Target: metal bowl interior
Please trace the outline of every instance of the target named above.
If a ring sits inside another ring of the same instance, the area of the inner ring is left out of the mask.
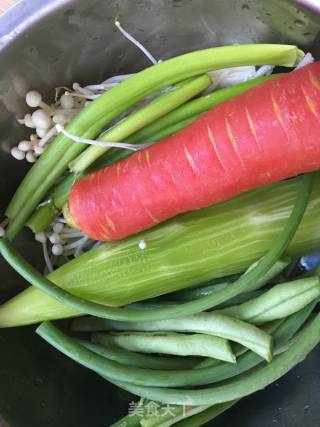
[[[320,6],[318,1],[251,0],[119,0],[73,0],[21,0],[18,4],[0,18],[0,195],[0,214],[5,207],[27,168],[26,163],[14,161],[9,155],[10,147],[24,137],[24,131],[16,122],[16,116],[25,113],[24,95],[28,89],[35,88],[50,97],[54,87],[78,81],[82,83],[98,82],[111,75],[138,71],[149,64],[147,59],[117,31],[113,23],[116,16],[120,17],[122,24],[143,43],[157,58],[165,59],[184,52],[207,47],[235,43],[269,42],[297,44],[320,59]],[[96,375],[72,362],[51,348],[34,334],[34,326],[0,331],[0,423],[14,427],[71,426],[107,426],[127,412],[128,402],[137,399],[113,387]],[[313,427],[320,424],[318,404],[320,395],[319,348],[311,354],[306,361],[283,379],[266,390],[246,399],[209,425],[222,427],[236,424],[240,427],[300,426]],[[0,301],[4,301],[27,285],[11,269],[0,260]],[[28,231],[24,231],[17,243],[29,259],[40,268],[42,263],[40,251]]]

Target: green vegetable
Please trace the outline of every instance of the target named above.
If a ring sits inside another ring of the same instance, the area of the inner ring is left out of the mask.
[[[166,114],[195,96],[201,92],[210,85],[211,80],[207,74],[202,76],[190,79],[179,84],[172,89],[160,95],[145,106],[136,111],[102,134],[98,139],[104,141],[117,141],[125,139],[137,130],[142,128],[158,118]],[[109,149],[107,147],[95,146],[91,146],[70,165],[71,170],[77,174],[82,172]]]
[[[141,141],[151,141],[154,135],[170,126],[175,125],[180,122],[188,119],[205,112],[227,100],[232,98],[261,83],[277,76],[275,75],[270,75],[257,78],[225,88],[213,92],[209,94],[190,101],[179,107],[145,127],[140,130],[128,138],[126,142],[135,144],[136,143],[141,143]]]
[[[227,402],[247,396],[264,388],[284,375],[305,358],[320,341],[320,314],[318,314],[311,323],[305,326],[289,350],[282,353],[274,358],[272,362],[268,364],[263,364],[243,375],[215,386],[196,390],[188,389],[182,389],[184,390],[163,388],[143,387],[112,380],[112,382],[130,392],[142,396],[148,395],[148,398],[154,400],[166,403],[181,405],[185,404],[196,405],[207,405]]]
[[[169,354],[185,356],[195,356],[210,357],[228,362],[235,363],[236,359],[233,353],[229,342],[225,339],[210,335],[201,333],[197,334],[182,334],[159,332],[147,333],[132,332],[101,334],[93,334],[93,342],[101,344],[107,347],[114,346],[133,351],[143,353],[148,353]]]
[[[284,252],[299,224],[305,210],[312,185],[312,174],[303,178],[277,184],[266,189],[245,194],[226,203],[203,210],[190,213],[154,229],[118,243],[103,246],[87,253],[66,264],[48,276],[50,281],[46,279],[27,263],[19,255],[5,240],[0,240],[0,253],[25,279],[48,295],[31,288],[21,293],[0,307],[0,327],[5,327],[37,322],[46,319],[67,317],[82,313],[118,320],[144,321],[185,316],[216,306],[237,295],[251,289],[259,278],[265,274]],[[119,309],[102,305],[103,303],[114,304],[123,304],[155,296],[216,277],[237,272],[250,260],[256,260],[260,255],[264,255],[251,271],[244,275],[231,286],[207,297],[177,306],[156,310]],[[305,251],[307,247],[312,247],[310,242],[317,242],[317,206],[311,198],[311,210],[307,211],[303,223],[289,252]],[[250,198],[256,208],[260,205],[269,216],[270,220],[257,227],[250,218]],[[139,238],[144,238],[150,248],[142,251],[138,246]],[[56,286],[51,281],[68,287],[73,295]],[[230,229],[234,238],[238,233],[237,248],[230,238]],[[248,245],[253,234],[255,238],[250,249]],[[291,213],[292,198],[296,198],[296,202]],[[289,216],[289,220],[278,237],[279,232]],[[219,241],[225,245],[225,251],[219,245]],[[284,198],[279,205],[279,195]],[[267,229],[269,240],[264,237]],[[80,299],[73,294],[82,294]],[[242,251],[242,245],[246,246],[246,251]],[[99,300],[101,305],[92,301]],[[226,223],[227,217],[232,222]],[[300,245],[296,246],[300,239]]]
[[[123,379],[126,383],[123,387],[135,393],[137,389],[144,394],[146,389],[151,391],[151,399],[157,400],[155,393],[163,395],[161,390],[165,390],[177,400],[178,390],[144,388],[133,388],[127,383],[133,381],[135,385],[146,383],[150,385],[157,383],[163,387],[167,384],[179,384],[180,386],[205,384],[211,381],[219,381],[244,372],[262,362],[260,357],[250,352],[243,355],[238,365],[223,364],[217,367],[200,369],[183,372],[159,371],[127,367],[110,361],[88,350],[61,332],[49,323],[44,323],[37,329],[37,333],[58,349],[73,359],[95,371],[113,382]],[[283,345],[300,327],[305,321],[314,307],[315,303],[287,319],[276,331],[274,335],[277,345]],[[320,315],[318,315],[318,329],[312,327],[314,322],[308,324],[305,329],[297,338],[295,342],[285,354],[287,359],[292,363],[290,355],[294,348],[295,356],[294,361],[301,357],[298,341],[304,351],[308,351],[315,341],[320,339],[315,332],[319,332],[320,322]],[[191,391],[191,404],[195,404],[193,400],[199,395],[197,398],[209,398],[201,396],[201,393],[207,396],[212,394],[217,395],[215,388]],[[236,382],[236,387],[238,394],[242,388],[244,393],[248,392],[245,387],[241,388],[238,378],[216,387],[224,392],[233,392],[228,385]],[[270,375],[275,375],[272,370],[266,375],[262,375],[265,381],[269,380]],[[190,391],[180,390],[181,396],[188,396]],[[304,334],[309,341],[301,343],[301,338]],[[223,373],[223,369],[227,365],[231,371]],[[312,329],[309,339],[305,331]],[[255,370],[251,370],[247,375],[251,378]],[[177,403],[166,398],[165,403]],[[249,381],[248,387],[255,387]],[[245,381],[246,376],[239,376]],[[280,354],[275,360],[279,360]],[[275,369],[277,369],[279,363],[277,363]]]
[[[275,76],[261,77],[223,89],[219,90],[207,95],[188,102],[169,113],[137,132],[125,141],[129,143],[144,143],[155,142],[173,134],[182,129],[198,118],[200,114],[221,103]],[[50,212],[48,206],[41,206],[28,221],[28,226],[35,232],[43,231],[49,226],[53,219],[52,214],[56,210],[61,210],[68,197],[72,184],[75,180],[75,175],[73,174],[60,183],[48,198],[49,204],[52,205]],[[110,165],[121,159],[125,158],[131,155],[133,151],[122,149],[112,148],[94,162],[88,172]],[[119,140],[119,134],[114,135],[110,135],[110,140],[113,139]]]
[[[161,95],[147,105],[114,126],[108,131],[103,134],[100,139],[106,141],[120,141],[124,139],[132,133],[164,114],[180,105],[208,87],[212,80],[206,75],[190,79],[180,83],[170,91]],[[13,239],[27,218],[25,216],[26,206],[31,206],[31,202],[35,196],[37,189],[35,193],[30,194],[30,198],[25,203],[22,209],[9,225],[6,235],[9,239]],[[77,173],[70,178],[68,176],[63,183],[59,185],[60,190],[62,186],[68,187],[69,183],[76,179]],[[64,165],[65,159],[68,159],[67,152],[60,161],[58,165],[54,165],[52,173],[62,165]],[[82,146],[84,144],[77,143],[74,148]],[[99,147],[104,153],[108,148]],[[29,191],[31,183],[26,187]],[[72,125],[73,120],[67,129]]]
[[[198,51],[177,57],[143,70],[105,93],[80,112],[70,123],[66,128],[70,133],[88,138],[95,137],[110,122],[140,100],[164,87],[191,77],[216,69],[239,65],[262,64],[272,64],[288,66],[294,66],[304,54],[297,47],[288,45],[265,45],[254,44],[250,45],[220,47]],[[70,162],[86,148],[81,144],[75,143],[61,134],[60,134],[36,163],[22,181],[6,212],[11,221],[7,231],[8,238],[13,239],[58,178],[63,174]],[[81,165],[88,166],[90,162],[102,153],[98,150],[89,149],[86,156],[82,158]],[[79,168],[75,167],[75,171],[79,172]]]
[[[209,334],[239,343],[260,355],[267,360],[270,361],[272,357],[272,344],[270,335],[250,324],[216,313],[201,313],[172,320],[166,320],[143,322],[120,322],[109,320],[104,320],[104,326],[110,330],[133,331],[166,331],[189,332],[193,332],[201,334]],[[210,356],[217,358],[217,356]]]
[[[115,148],[110,150],[107,154],[102,156],[98,159],[92,165],[87,171],[90,172],[95,170],[112,164],[118,161],[131,155],[133,152],[125,149],[119,149]],[[152,135],[152,137],[145,140],[141,140],[140,143],[150,143],[159,141],[165,138],[174,134],[187,126],[197,119],[200,115],[196,115],[167,127]]]
[[[168,386],[177,386],[181,387],[207,384],[229,378],[242,373],[257,365],[262,362],[262,358],[251,352],[246,353],[240,357],[237,364],[222,363],[218,366],[211,366],[199,369],[173,372],[174,371],[154,371],[146,369],[141,370],[137,368],[136,371],[127,368],[123,365],[108,363],[108,360],[104,363],[102,358],[97,355],[105,356],[106,353],[102,351],[100,346],[85,344],[86,348],[93,351],[88,353],[80,344],[63,334],[50,324],[42,325],[39,329],[42,331],[40,335],[62,352],[80,363],[94,370],[103,376],[115,376],[120,369],[119,377],[124,376],[127,382],[139,383],[143,381],[149,384],[156,384],[161,387]],[[277,347],[282,346],[290,339],[307,319],[315,305],[315,302],[303,310],[288,318],[274,333],[274,339]]]
[[[259,324],[282,318],[294,313],[301,309],[320,296],[320,283],[318,277],[309,277],[277,285],[272,288],[268,291],[254,299],[237,306],[230,307],[220,311],[219,312],[229,316],[235,317],[255,324]]]
[[[194,368],[199,364],[201,359],[197,358],[175,357],[168,357],[152,355],[147,355],[133,352],[110,346],[106,347],[89,341],[79,340],[79,343],[90,350],[106,358],[128,366],[134,366],[142,368],[148,368],[157,370],[186,370]]]
[[[184,77],[178,80],[189,77],[191,75],[185,75],[188,71],[188,67],[195,68],[200,68],[193,75],[212,70],[222,68],[239,65],[245,65],[254,63],[256,65],[261,64],[262,56],[264,60],[263,64],[281,65],[292,66],[304,54],[295,47],[290,46],[290,54],[285,58],[288,48],[280,47],[282,45],[238,45],[214,48],[210,50],[198,51],[198,57],[196,57],[196,53],[188,54],[166,61],[150,69],[154,71],[156,67],[164,69],[167,74],[170,63],[174,61],[178,62],[179,58],[184,58],[180,62],[181,71]],[[105,151],[99,147],[91,147],[87,149],[85,154],[79,157],[79,163],[77,160],[73,165],[73,171],[80,172],[85,169]],[[210,56],[211,52],[214,56],[214,60]],[[282,55],[279,56],[280,50]],[[203,54],[200,58],[201,51]],[[143,71],[138,74],[142,75]]]

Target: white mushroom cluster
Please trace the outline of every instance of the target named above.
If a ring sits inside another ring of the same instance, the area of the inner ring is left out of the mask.
[[[61,216],[54,221],[49,230],[45,232],[35,233],[35,240],[42,244],[44,258],[48,272],[53,271],[53,267],[56,261],[57,257],[62,256],[66,258],[71,257],[77,257],[87,250],[99,246],[101,242],[93,240],[80,231],[72,228],[67,225],[65,220]]]
[[[128,144],[95,140],[88,140],[71,134],[64,128],[75,115],[99,96],[133,75],[134,74],[124,74],[111,77],[99,84],[93,84],[82,87],[79,83],[74,82],[71,88],[65,86],[57,87],[55,91],[54,101],[50,103],[45,102],[41,92],[31,89],[25,96],[26,105],[32,109],[22,118],[18,119],[18,122],[31,130],[30,139],[23,140],[11,149],[11,155],[18,160],[25,160],[33,164],[45,151],[56,136],[61,132],[75,141],[81,143],[118,147],[135,150],[143,148],[143,144],[132,146]],[[99,246],[102,242],[92,240],[80,231],[70,228],[61,216],[51,224],[50,229],[43,232],[35,233],[35,240],[42,244],[46,268],[48,272],[52,271],[58,257],[76,257],[87,250]],[[115,19],[115,25],[124,36],[141,50],[154,65],[158,62],[146,48],[120,25],[119,21]],[[5,228],[8,222],[6,218],[0,225],[0,237],[5,236]],[[140,249],[146,249],[146,243],[142,240],[139,244]],[[119,120],[131,112],[130,110],[119,116]],[[153,99],[153,95],[142,101],[141,105],[148,100]]]

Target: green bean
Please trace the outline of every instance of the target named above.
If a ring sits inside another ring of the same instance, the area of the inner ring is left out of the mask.
[[[149,333],[143,333],[130,331],[125,333],[93,334],[92,338],[93,342],[107,346],[116,346],[128,350],[143,353],[174,354],[172,355],[191,356],[210,357],[228,362],[235,363],[236,359],[233,353],[229,342],[225,339],[206,334],[183,334],[159,332]]]
[[[156,384],[161,387],[170,386],[188,386],[201,385],[219,381],[244,372],[260,363],[262,359],[254,353],[249,352],[241,356],[236,365],[225,363],[217,367],[209,367],[200,369],[180,371],[175,372],[168,370],[159,371],[145,369],[131,368],[109,361],[103,357],[104,354],[99,347],[93,344],[89,345],[89,349],[94,351],[89,351],[77,342],[61,333],[55,327],[48,323],[43,323],[36,331],[52,345],[76,361],[94,370],[103,376],[107,376],[113,383],[115,379],[124,378],[126,382],[131,382],[135,384],[144,383],[149,385]],[[279,327],[274,334],[274,338],[277,345],[281,344],[291,338],[305,320],[312,310],[314,306],[306,308],[300,312],[293,315],[284,322],[282,327]]]
[[[142,322],[128,322],[106,321],[104,326],[109,326],[109,330],[128,331],[126,330],[137,331],[162,331],[193,332],[203,334],[207,334],[237,342],[257,353],[270,362],[272,355],[272,344],[270,335],[250,324],[244,322],[240,320],[236,320],[230,317],[216,313],[200,313],[191,316],[178,318],[173,321],[169,320]]]
[[[90,341],[79,340],[79,343],[90,350],[100,355],[109,359],[125,365],[158,370],[186,370],[194,368],[199,364],[201,359],[196,358],[176,357],[167,357],[152,355],[146,355],[129,351],[114,347],[107,347],[89,342]]]
[[[130,136],[126,141],[133,144],[146,140],[152,140],[153,135],[166,128],[189,118],[203,113],[227,100],[228,100],[269,79],[276,77],[276,75],[272,75],[270,76],[265,76],[246,81],[232,86],[215,91],[207,95],[194,99],[179,107]]]
[[[215,418],[236,404],[239,400],[234,400],[226,403],[218,404],[211,406],[207,409],[199,413],[179,422],[174,425],[176,427],[198,427],[202,425]]]
[[[301,309],[320,296],[320,282],[318,277],[314,277],[305,278],[277,285],[272,288],[268,291],[254,299],[239,305],[227,308],[218,312],[256,324],[260,324],[285,317]]]
[[[113,383],[136,395],[143,396],[148,395],[148,398],[165,403],[181,405],[185,404],[194,405],[206,405],[226,402],[244,397],[249,395],[264,388],[284,375],[304,359],[314,348],[320,342],[320,314],[318,314],[312,322],[305,327],[289,350],[275,357],[272,362],[267,365],[263,364],[243,375],[228,381],[217,386],[194,390],[190,389],[185,389],[181,390],[177,389],[147,387],[143,387],[112,380]]]
[[[208,367],[218,366],[219,365],[224,365],[222,364],[224,363],[219,360],[210,358],[205,358],[200,362],[195,365],[194,368],[197,369]],[[267,333],[271,335],[272,335],[284,320],[280,318],[280,320],[275,321],[262,325],[261,328]],[[233,352],[236,356],[237,358],[250,350],[237,343],[233,343],[232,346]]]
[[[273,265],[283,254],[294,235],[302,219],[304,213],[307,206],[313,183],[313,174],[309,174],[302,177],[300,186],[295,203],[289,218],[279,236],[264,257],[261,258],[252,269],[242,276],[230,286],[206,297],[180,305],[157,310],[137,310],[131,309],[110,307],[80,298],[55,285],[55,284],[43,276],[26,261],[12,245],[6,239],[0,238],[0,253],[7,262],[23,277],[33,285],[49,296],[75,310],[74,315],[79,314],[90,314],[99,317],[123,321],[143,321],[176,318],[180,316],[185,316],[200,312],[216,306],[242,293],[252,289],[259,278],[268,272]]]

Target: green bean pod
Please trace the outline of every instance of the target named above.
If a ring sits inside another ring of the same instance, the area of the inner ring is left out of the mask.
[[[206,334],[183,334],[159,332],[145,333],[129,331],[121,333],[103,333],[93,334],[92,338],[93,342],[107,347],[114,346],[135,352],[146,353],[170,354],[174,355],[207,357],[221,360],[232,363],[236,363],[236,359],[233,353],[229,342],[225,339],[219,337]]]
[[[246,353],[240,357],[237,364],[223,363],[218,366],[210,366],[206,368],[174,372],[166,370],[160,371],[135,368],[131,369],[126,366],[117,364],[105,358],[106,353],[101,350],[101,347],[94,344],[89,345],[85,344],[86,348],[81,345],[76,341],[68,337],[54,327],[53,325],[47,323],[41,325],[37,331],[41,336],[58,349],[76,361],[92,369],[101,375],[108,378],[114,382],[114,379],[125,378],[126,381],[136,385],[143,383],[150,385],[156,383],[158,387],[175,386],[183,387],[188,386],[202,385],[223,380],[242,373],[261,363],[263,359],[257,355],[251,352]],[[285,344],[296,332],[306,320],[314,307],[315,303],[288,318],[274,333],[274,338],[277,346]]]
[[[272,358],[272,343],[270,335],[254,326],[240,320],[236,320],[230,317],[216,313],[201,313],[172,320],[167,320],[143,322],[120,322],[109,320],[103,324],[111,330],[124,331],[162,331],[189,332],[203,334],[207,334],[222,338],[236,342],[250,349],[261,356],[269,362]]]
[[[304,360],[309,353],[316,347],[320,340],[320,314],[317,314],[312,322],[305,326],[289,350],[275,357],[271,363],[267,364],[263,364],[243,375],[216,386],[196,390],[190,389],[178,390],[180,389],[157,388],[136,386],[131,384],[112,381],[115,384],[134,394],[141,396],[148,395],[148,398],[165,403],[181,405],[185,404],[198,405],[202,405],[222,403],[241,398],[249,395],[264,388],[284,375],[300,362]]]
[[[286,283],[280,284],[275,286],[268,291],[256,298],[239,305],[220,310],[219,312],[229,316],[235,317],[258,325],[267,322],[286,317],[298,311],[320,296],[320,282],[317,276],[305,278]]]
[[[123,350],[124,349],[108,346],[108,347],[87,341],[79,340],[79,343],[90,350],[106,358],[128,366],[160,370],[171,370],[175,371],[180,370],[187,370],[198,366],[201,360],[197,358],[175,357],[168,357],[153,355],[147,355],[131,351]]]

